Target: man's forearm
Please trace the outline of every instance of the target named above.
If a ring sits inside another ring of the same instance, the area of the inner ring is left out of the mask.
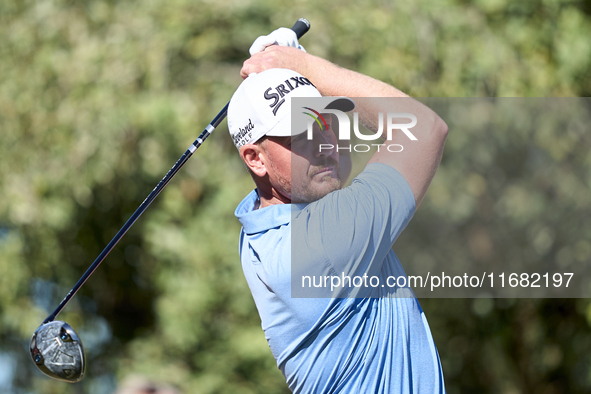
[[[308,78],[324,96],[371,97],[408,97],[406,94],[388,84],[357,72],[343,68],[324,59],[293,48],[274,45],[267,48],[262,52],[257,53],[245,61],[240,75],[245,78],[252,73],[258,73],[271,68],[286,68],[296,71]]]
[[[301,70],[296,70],[309,79],[315,85],[322,95],[327,96],[370,97],[409,97],[405,93],[388,84],[357,72],[343,68],[317,56],[306,54],[306,61],[302,62],[300,66]]]
[[[294,62],[299,69],[295,69],[311,81],[324,96],[344,96],[354,98],[405,98],[409,96],[395,87],[376,79],[351,70],[345,69],[326,60],[309,54],[303,54],[302,61]],[[373,131],[378,130],[378,113],[384,113],[391,112],[390,101],[365,99],[356,101],[356,111],[359,115],[361,123]],[[397,102],[404,107],[412,106],[415,112],[420,109],[422,113],[430,112],[430,110],[414,100],[409,99]],[[386,127],[382,138],[386,138]]]

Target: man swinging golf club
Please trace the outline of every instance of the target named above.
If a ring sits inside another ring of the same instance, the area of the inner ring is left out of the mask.
[[[240,236],[240,255],[245,276],[254,298],[269,346],[291,390],[297,393],[445,393],[442,369],[427,321],[418,302],[408,287],[364,285],[361,290],[350,283],[330,289],[329,296],[315,297],[311,288],[309,297],[294,296],[294,284],[303,285],[292,276],[327,278],[374,277],[385,285],[387,278],[405,276],[404,271],[391,246],[409,222],[424,196],[439,164],[448,127],[434,112],[388,84],[338,66],[305,52],[290,29],[279,29],[270,35],[258,38],[251,48],[251,56],[244,64],[240,74],[245,79],[230,101],[228,112],[229,132],[257,187],[237,206],[236,215],[243,226]],[[383,148],[376,151],[365,168],[348,187],[341,188],[350,170],[348,151],[340,148],[335,130],[341,120],[335,113],[351,111],[354,107],[361,121],[373,132],[383,128]],[[413,141],[403,132],[388,132],[378,118],[391,111],[392,98],[404,98],[397,101],[396,114],[413,114],[417,121],[412,129]],[[291,104],[295,97],[307,97],[319,105],[307,107],[313,126],[312,134],[292,117]],[[352,101],[343,97],[385,98]],[[321,96],[339,96],[335,98],[315,99]],[[387,149],[395,145],[404,149]]]

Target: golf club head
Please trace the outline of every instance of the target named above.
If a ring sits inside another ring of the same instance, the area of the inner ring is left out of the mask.
[[[70,325],[62,321],[53,321],[41,325],[32,336],[30,344],[30,351],[33,361],[39,370],[51,378],[73,383],[80,381],[83,378],[85,370],[85,356],[83,346],[81,341],[77,334]]]

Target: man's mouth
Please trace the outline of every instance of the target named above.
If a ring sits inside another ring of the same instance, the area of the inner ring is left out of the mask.
[[[329,167],[324,167],[318,170],[314,175],[315,176],[326,176],[332,174],[335,169],[335,167],[333,166],[327,166]]]

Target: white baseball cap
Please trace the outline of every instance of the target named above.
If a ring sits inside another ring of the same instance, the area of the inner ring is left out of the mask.
[[[334,109],[348,112],[355,108],[355,104],[351,99],[344,97],[324,97],[320,101],[321,94],[311,82],[300,74],[292,70],[275,68],[267,70],[257,74],[252,74],[244,80],[234,94],[230,102],[228,110],[228,128],[235,145],[238,149],[245,144],[250,144],[255,142],[265,135],[282,137],[300,134],[307,130],[307,124],[310,120],[309,115],[295,113],[294,128],[292,133],[291,98],[296,97],[307,97],[314,98],[314,108],[320,112],[326,109]]]

